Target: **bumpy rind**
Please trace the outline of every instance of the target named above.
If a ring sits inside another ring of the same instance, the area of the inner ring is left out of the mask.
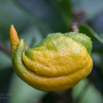
[[[87,51],[86,48],[81,45],[80,45],[76,42],[70,38],[63,35],[53,40],[48,41],[50,42],[42,43],[44,44],[40,46],[33,49],[26,49],[24,53],[23,54],[23,61],[25,65],[26,65],[29,70],[33,71],[37,74],[47,76],[51,76],[49,77],[56,76],[64,76],[72,73],[76,71],[77,70],[84,69],[85,67],[85,65],[89,64],[90,60],[90,56]],[[55,33],[54,36],[56,35]]]
[[[80,70],[79,70],[75,72],[65,76],[51,77],[39,75],[34,72],[33,72],[29,70],[28,69],[24,64],[22,60],[22,55],[25,47],[24,44],[23,40],[20,40],[20,41],[14,55],[13,62],[13,66],[15,71],[20,78],[33,87],[39,90],[46,91],[60,91],[65,90],[74,86],[81,80],[87,76],[91,71],[92,60],[90,60],[90,62],[88,66],[85,67],[87,68]]]
[[[67,72],[63,74],[62,73],[58,75],[51,75],[53,76],[43,74],[42,76],[41,74],[34,72],[36,71],[31,70],[27,67],[25,62],[24,61],[24,60],[29,59],[27,58],[23,60],[23,55],[25,56],[27,56],[26,57],[30,56],[31,52],[30,52],[27,46],[26,47],[22,38],[19,42],[19,39],[17,37],[16,31],[14,34],[11,33],[14,33],[12,32],[12,27],[11,30],[10,34],[12,38],[12,35],[15,35],[16,35],[16,38],[12,39],[11,40],[11,48],[13,49],[11,53],[13,54],[12,57],[13,66],[15,71],[20,78],[33,87],[39,90],[46,91],[59,91],[64,90],[70,88],[74,86],[81,80],[84,78],[91,72],[93,64],[92,60],[90,56],[87,52],[85,48],[81,44],[80,47],[81,49],[81,45],[82,46],[84,51],[85,51],[86,54],[88,59],[87,60],[87,61],[89,60],[89,65],[88,63],[88,62],[85,64],[87,64],[85,68],[81,69],[78,69],[68,73],[69,72]],[[46,46],[51,40],[51,43],[53,39],[54,41],[59,38],[57,37],[61,37],[63,36],[65,40],[65,38],[63,34],[59,34],[56,36],[55,36],[51,34],[46,38],[50,37],[49,38],[51,39],[46,39],[39,44],[38,46],[38,48],[35,48],[31,49],[31,50],[35,51],[39,51],[40,48],[39,47],[41,47],[45,44]],[[56,46],[53,50],[53,52],[58,52],[59,48],[57,50]],[[51,44],[51,48],[46,49],[50,51],[51,51],[52,46]],[[46,48],[41,48],[41,49],[40,51],[46,50],[44,49]],[[26,50],[29,51],[29,52],[25,55],[26,51]],[[70,39],[66,39],[72,41],[72,39],[68,38]],[[79,45],[78,42],[77,45]],[[72,54],[75,55],[75,54],[76,53]],[[76,43],[75,40],[74,42]],[[83,56],[83,51],[82,54]],[[48,53],[47,51],[46,53]],[[48,62],[47,64],[49,64]],[[55,37],[52,37],[53,36]],[[72,60],[72,57],[71,58]],[[80,64],[81,66],[81,63]],[[42,71],[42,68],[41,69]],[[45,71],[44,72],[45,74]]]

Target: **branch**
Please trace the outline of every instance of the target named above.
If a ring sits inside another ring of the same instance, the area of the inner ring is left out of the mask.
[[[1,50],[6,53],[9,57],[11,56],[11,52],[9,48],[2,42],[0,40],[0,50]]]

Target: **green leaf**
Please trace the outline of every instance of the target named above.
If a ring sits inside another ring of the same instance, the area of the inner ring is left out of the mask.
[[[39,12],[38,11],[34,12],[31,11],[36,9],[30,7],[33,7],[32,4],[33,3],[37,2],[35,1],[30,1],[23,3],[25,2],[21,2],[21,0],[9,0],[24,14],[29,20],[29,22],[30,20],[32,24],[33,23],[37,28],[44,36],[45,38],[45,34],[50,33],[48,32],[52,32],[51,27],[50,29],[49,25],[46,25],[48,24],[41,19],[39,18],[41,17],[39,17],[35,14]],[[37,7],[39,7],[38,5]]]
[[[102,54],[101,54],[97,52],[93,52],[92,51],[91,56],[93,60],[93,63],[97,66],[95,67],[101,68],[102,66],[102,61],[103,63],[102,58]],[[102,50],[103,50],[103,49],[102,48]]]
[[[42,34],[38,31],[39,30],[33,27],[32,27],[30,28],[24,32],[19,35],[19,39],[23,39],[22,38],[25,40],[25,44],[29,46],[30,46],[32,42],[33,47],[40,43],[41,42],[43,38]],[[33,40],[34,38],[34,42]]]
[[[0,70],[3,69],[11,67],[12,65],[10,57],[1,51],[0,52],[0,59],[1,57],[0,62]]]
[[[85,24],[80,24],[79,27],[80,33],[83,33],[89,36],[90,38],[91,36],[91,40],[95,40],[100,42],[103,43],[103,39],[96,33],[94,31],[89,25]]]
[[[71,15],[71,5],[70,0],[53,0],[62,11],[65,12],[68,16]]]
[[[25,16],[13,5],[12,4],[9,0],[0,0],[0,40],[5,41],[9,38],[9,32],[10,26],[11,24],[15,25],[15,26],[18,31],[19,32],[23,30],[28,24],[29,23]]]
[[[101,93],[95,88],[93,84],[88,84],[88,86],[86,86],[89,81],[87,80],[89,79],[84,78],[86,79],[84,79],[78,83],[75,87],[73,87],[72,95],[73,95],[74,100],[77,100],[77,98],[80,100],[79,103],[102,103],[103,98],[102,95],[103,94],[99,94]]]
[[[9,96],[8,101],[8,103],[33,103],[31,102],[35,103],[39,101],[42,97],[42,96],[46,94],[46,92],[43,92],[35,89],[30,86],[24,82],[15,74],[12,76],[12,80],[10,85],[9,94],[11,94],[11,96]]]
[[[70,27],[71,21],[72,23],[71,18],[72,13],[71,9],[72,9],[70,0],[52,0],[54,1],[54,5],[55,3],[59,9],[64,21],[66,22],[64,23],[68,26],[66,27]]]

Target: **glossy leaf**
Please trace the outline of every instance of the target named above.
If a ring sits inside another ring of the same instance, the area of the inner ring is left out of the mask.
[[[91,37],[92,40],[95,40],[100,42],[103,43],[103,39],[96,33],[94,31],[89,25],[85,24],[80,24],[79,27],[80,33],[84,33],[90,37]]]

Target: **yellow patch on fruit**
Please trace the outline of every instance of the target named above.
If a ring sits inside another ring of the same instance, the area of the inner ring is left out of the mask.
[[[19,39],[16,31],[13,25],[11,25],[10,30],[10,35],[11,47],[11,56],[13,59],[13,55],[16,49],[19,42]]]
[[[19,42],[18,40],[16,32],[12,32],[14,29],[13,25],[10,29],[10,36],[15,35],[16,38],[12,39],[11,40],[11,50],[12,48],[11,54],[13,54],[12,60],[14,69],[16,73],[20,78],[33,87],[39,90],[46,91],[60,91],[68,89],[74,86],[81,80],[87,76],[88,76],[91,71],[93,66],[93,62],[85,47],[77,43],[77,42],[70,38],[61,34],[58,36],[59,34],[55,35],[57,36],[56,38],[54,33],[54,39],[50,38],[50,40],[48,40],[44,39],[43,43],[35,48],[31,49],[26,47],[22,38]],[[15,49],[13,48],[14,46],[15,48]],[[16,43],[16,47],[15,45]]]

